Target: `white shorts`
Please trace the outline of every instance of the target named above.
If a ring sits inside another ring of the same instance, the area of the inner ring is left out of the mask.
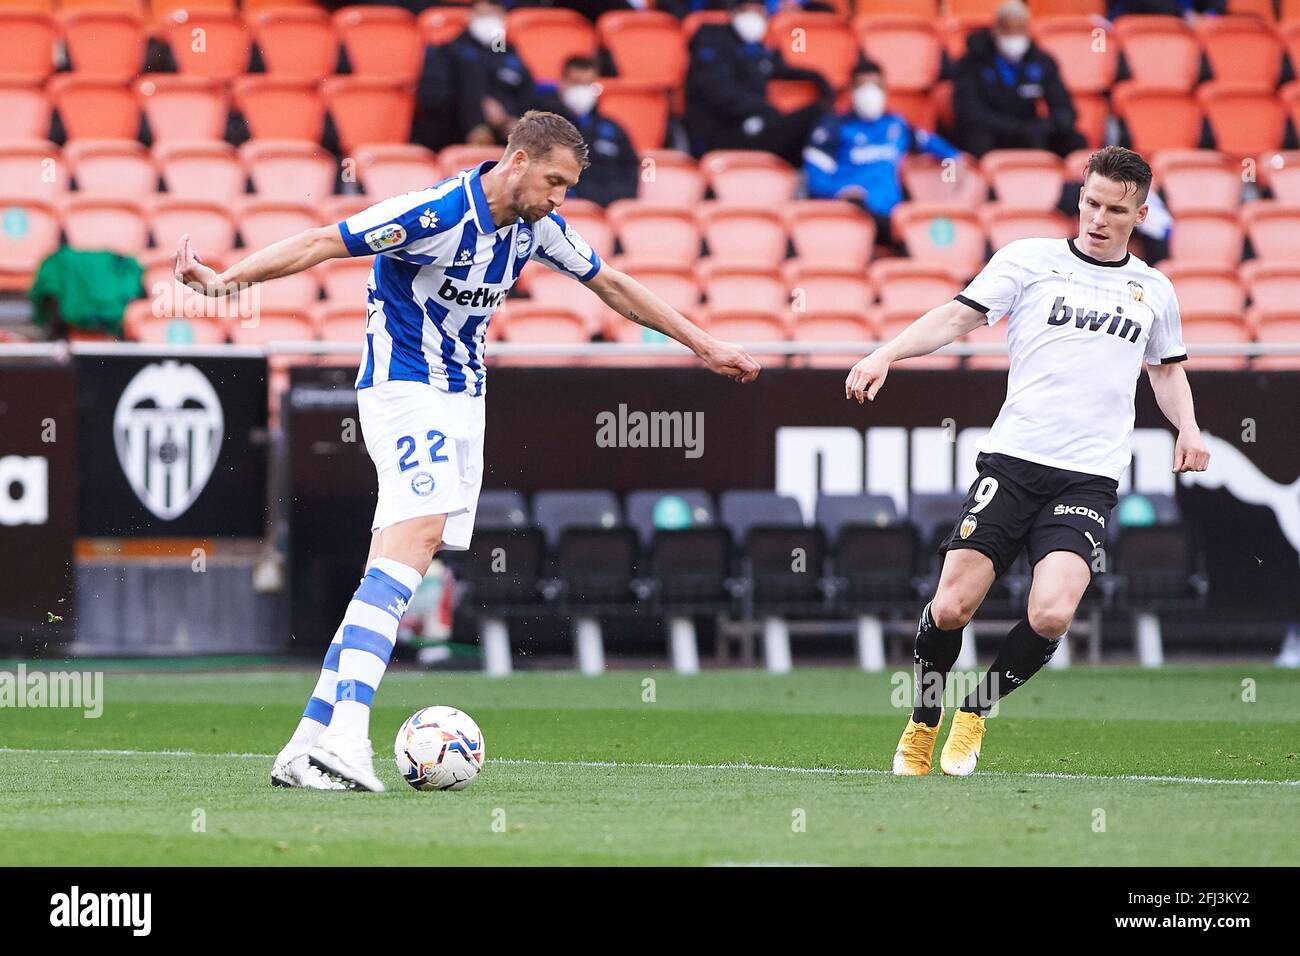
[[[449,550],[466,550],[470,543],[483,473],[483,448],[485,424],[485,399],[465,393],[449,393],[425,382],[387,381],[357,391],[362,434],[378,475],[378,500],[372,527],[372,532],[411,518],[447,514],[442,547]]]

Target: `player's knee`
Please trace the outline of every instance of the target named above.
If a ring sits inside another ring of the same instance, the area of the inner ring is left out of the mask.
[[[1065,602],[1049,602],[1039,603],[1031,602],[1028,611],[1028,618],[1031,629],[1042,637],[1053,640],[1058,639],[1067,632],[1073,618],[1073,609]]]
[[[931,616],[936,626],[942,630],[955,630],[964,628],[974,614],[975,608],[973,602],[963,601],[960,594],[940,590],[931,602]]]

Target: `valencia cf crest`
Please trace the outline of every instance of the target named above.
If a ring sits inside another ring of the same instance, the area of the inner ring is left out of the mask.
[[[164,521],[180,517],[199,496],[213,472],[221,449],[224,422],[223,411],[216,391],[201,371],[191,364],[170,360],[144,366],[128,383],[116,405],[113,423],[115,446],[121,468],[133,491],[150,512]]]
[[[1134,301],[1140,302],[1144,300],[1145,295],[1145,291],[1141,285],[1135,281],[1130,280],[1126,285],[1132,295]]]
[[[969,538],[976,528],[977,524],[977,518],[972,514],[967,514],[962,520],[959,529],[960,538],[964,540]]]

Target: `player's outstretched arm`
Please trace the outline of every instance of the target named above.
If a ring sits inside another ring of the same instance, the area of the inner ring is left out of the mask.
[[[350,256],[336,225],[310,229],[272,244],[248,256],[221,273],[205,265],[192,247],[188,233],[182,236],[173,263],[176,280],[205,295],[218,297],[231,294],[250,284],[283,277],[301,272],[328,259]]]
[[[987,322],[985,314],[956,300],[952,300],[929,311],[901,331],[895,338],[881,346],[854,365],[845,381],[846,399],[855,398],[860,405],[866,400],[873,400],[883,384],[892,363],[907,358],[928,354]]]
[[[691,349],[711,370],[740,382],[752,382],[760,372],[760,364],[741,347],[715,338],[691,322],[636,280],[604,263],[597,275],[586,284],[611,308],[629,320],[667,335]]]
[[[1147,364],[1147,371],[1158,405],[1165,416],[1178,431],[1172,470],[1175,474],[1193,471],[1201,472],[1207,470],[1210,453],[1202,437],[1195,417],[1191,389],[1184,369],[1180,361],[1167,364]]]

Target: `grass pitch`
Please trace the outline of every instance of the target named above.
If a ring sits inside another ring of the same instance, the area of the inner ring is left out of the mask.
[[[1291,865],[1300,855],[1300,674],[1261,666],[1045,671],[1008,699],[990,723],[979,771],[967,779],[932,777],[899,780],[886,773],[907,712],[893,705],[907,677],[808,668],[786,676],[728,670],[686,678],[658,671],[619,673],[597,678],[541,672],[496,681],[475,675],[392,672],[384,680],[372,722],[377,768],[391,788],[387,794],[289,792],[269,787],[270,758],[291,732],[316,676],[307,670],[212,673],[107,673],[103,717],[91,720],[72,710],[0,708],[0,863],[35,865],[518,864]],[[399,780],[391,758],[391,738],[408,714],[431,703],[455,705],[476,717],[487,738],[487,767],[473,786],[460,793],[416,793]]]

